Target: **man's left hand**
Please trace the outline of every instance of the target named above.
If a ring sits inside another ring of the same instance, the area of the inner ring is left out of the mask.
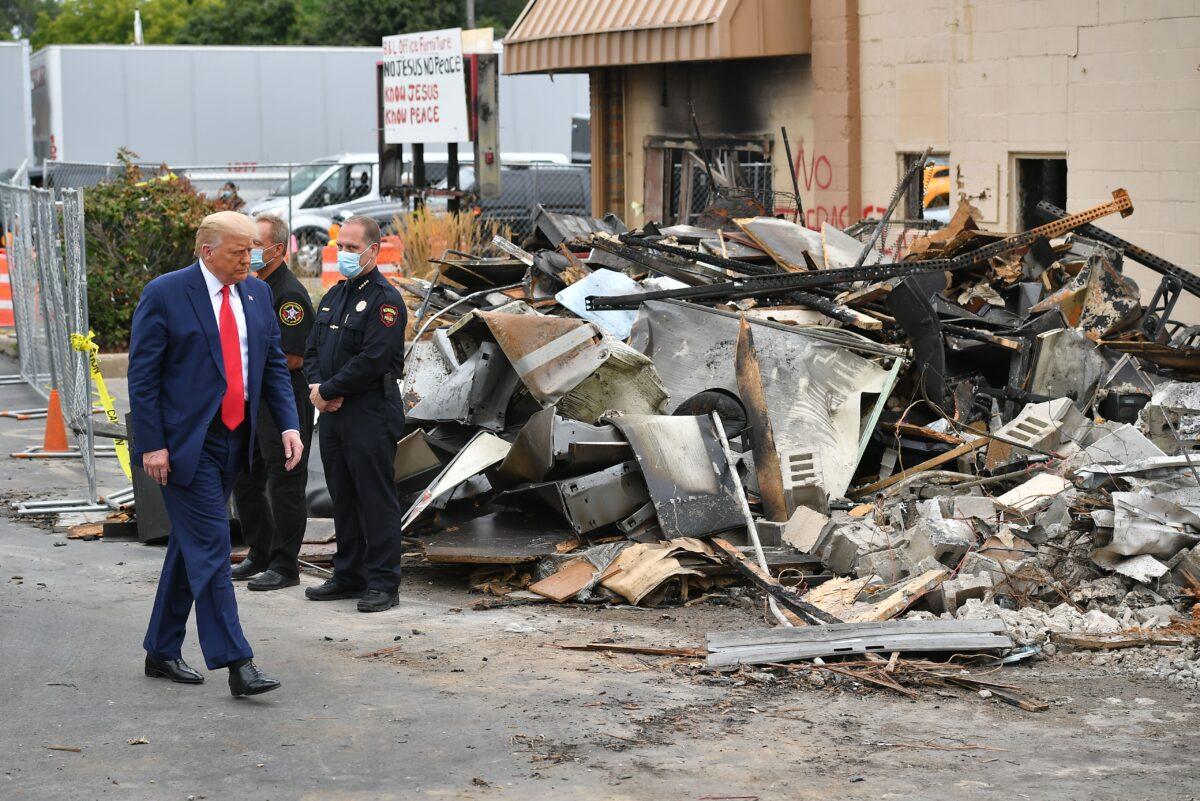
[[[304,451],[304,447],[300,436],[298,432],[289,430],[282,433],[282,441],[285,458],[285,469],[289,471],[295,468],[299,463]]]

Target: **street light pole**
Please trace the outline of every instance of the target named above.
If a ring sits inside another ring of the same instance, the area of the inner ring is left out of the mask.
[[[468,29],[472,29],[476,27],[475,16],[475,4],[474,0],[465,0],[466,12],[466,26]]]

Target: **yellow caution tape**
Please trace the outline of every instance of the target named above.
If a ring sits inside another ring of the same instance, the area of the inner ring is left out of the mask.
[[[114,426],[121,426],[114,404],[113,398],[107,390],[100,368],[98,345],[94,341],[94,332],[90,331],[86,336],[76,333],[70,335],[70,343],[73,349],[88,353],[91,377],[96,387],[98,396],[107,419]],[[132,479],[129,450],[126,440],[118,439],[114,444],[120,465],[127,478]]]

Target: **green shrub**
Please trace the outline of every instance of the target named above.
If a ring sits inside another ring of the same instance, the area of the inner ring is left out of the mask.
[[[202,218],[219,207],[198,194],[186,178],[170,174],[146,178],[131,160],[135,155],[123,149],[117,156],[125,168],[116,180],[84,190],[88,283],[89,321],[101,349],[107,353],[128,348],[132,315],[143,288],[154,277],[192,264],[195,232]]]

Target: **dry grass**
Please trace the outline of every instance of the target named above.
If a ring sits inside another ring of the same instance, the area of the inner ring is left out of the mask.
[[[511,233],[507,227],[494,222],[482,222],[472,213],[432,213],[423,208],[411,215],[395,218],[394,226],[403,255],[405,272],[412,277],[430,279],[438,266],[428,261],[432,258],[440,258],[449,249],[480,255],[491,249],[491,240],[498,234],[511,239]]]

